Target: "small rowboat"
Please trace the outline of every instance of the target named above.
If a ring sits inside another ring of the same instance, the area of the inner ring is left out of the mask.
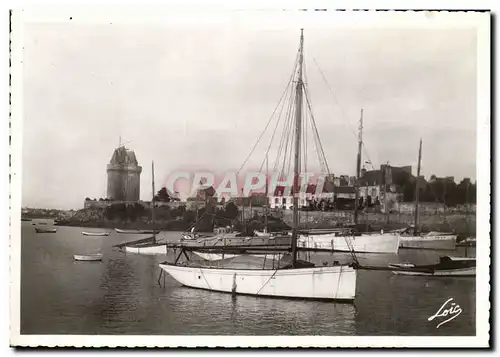
[[[437,264],[429,265],[414,265],[406,263],[400,264],[389,264],[389,268],[395,269],[392,272],[397,275],[427,276],[442,277],[459,276],[463,277],[467,276],[470,277],[476,275],[476,258],[471,258],[442,256]]]
[[[115,228],[115,230],[117,233],[124,234],[158,234],[159,232],[160,231],[146,230],[126,230]]]
[[[55,228],[44,228],[36,227],[34,228],[37,234],[38,233],[56,233],[57,231],[57,229]]]
[[[88,254],[86,255],[74,255],[74,260],[79,261],[101,261],[103,255],[101,254]]]
[[[82,232],[82,235],[87,236],[109,236],[110,232]]]

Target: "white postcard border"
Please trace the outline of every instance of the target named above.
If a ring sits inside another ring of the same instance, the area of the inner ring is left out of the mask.
[[[253,14],[243,11],[228,20],[227,15],[213,10],[210,14],[200,11],[196,13],[180,10],[176,12],[171,11],[166,17],[158,11],[153,12],[148,9],[131,8],[127,12],[122,7],[119,13],[87,8],[77,12],[73,9],[62,10],[53,8],[14,12],[12,27],[12,120],[12,139],[10,151],[12,155],[11,209],[10,278],[11,345],[26,346],[159,347],[189,346],[226,347],[380,347],[486,347],[489,340],[490,280],[490,241],[484,238],[490,235],[490,40],[489,13],[403,12],[299,12],[263,11]],[[480,238],[477,247],[478,261],[476,283],[476,336],[430,336],[415,337],[391,336],[376,337],[356,336],[208,336],[159,336],[63,335],[20,335],[20,218],[22,171],[22,81],[22,25],[24,21],[68,21],[71,11],[78,16],[72,16],[75,22],[109,21],[111,16],[116,24],[121,21],[152,22],[167,20],[188,23],[229,21],[234,23],[236,17],[239,24],[258,22],[267,26],[291,25],[299,23],[306,28],[309,21],[322,22],[328,27],[332,24],[359,27],[360,23],[395,28],[402,26],[449,26],[459,20],[461,27],[466,24],[478,27],[478,101],[477,200],[477,234]]]

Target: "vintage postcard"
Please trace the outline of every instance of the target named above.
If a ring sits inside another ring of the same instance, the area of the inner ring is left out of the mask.
[[[11,13],[11,123],[10,342],[12,346],[167,347],[488,347],[490,343],[490,12],[285,10],[154,8],[64,9],[14,9]]]

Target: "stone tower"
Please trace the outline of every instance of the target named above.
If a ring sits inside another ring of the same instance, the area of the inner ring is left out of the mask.
[[[138,201],[140,196],[140,175],[143,169],[138,164],[134,151],[126,149],[124,146],[116,147],[110,162],[107,166],[107,198],[116,201]]]

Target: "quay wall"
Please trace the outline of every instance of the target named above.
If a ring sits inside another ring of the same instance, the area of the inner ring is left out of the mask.
[[[448,210],[444,212],[423,211],[419,216],[420,229],[429,230],[454,231],[461,235],[475,235],[476,227],[476,217],[475,213],[454,212]],[[353,211],[348,211],[337,210],[335,211],[300,211],[299,216],[301,228],[330,228],[333,226],[344,225],[353,223]],[[360,212],[358,216],[358,223],[370,225],[375,228],[382,227],[386,227],[386,229],[396,229],[406,227],[413,224],[415,220],[414,211],[410,213],[402,213]],[[280,219],[286,224],[291,225],[293,220],[293,210],[279,210],[271,209],[268,214]],[[265,211],[260,207],[246,207],[244,213],[245,219],[263,215]]]

